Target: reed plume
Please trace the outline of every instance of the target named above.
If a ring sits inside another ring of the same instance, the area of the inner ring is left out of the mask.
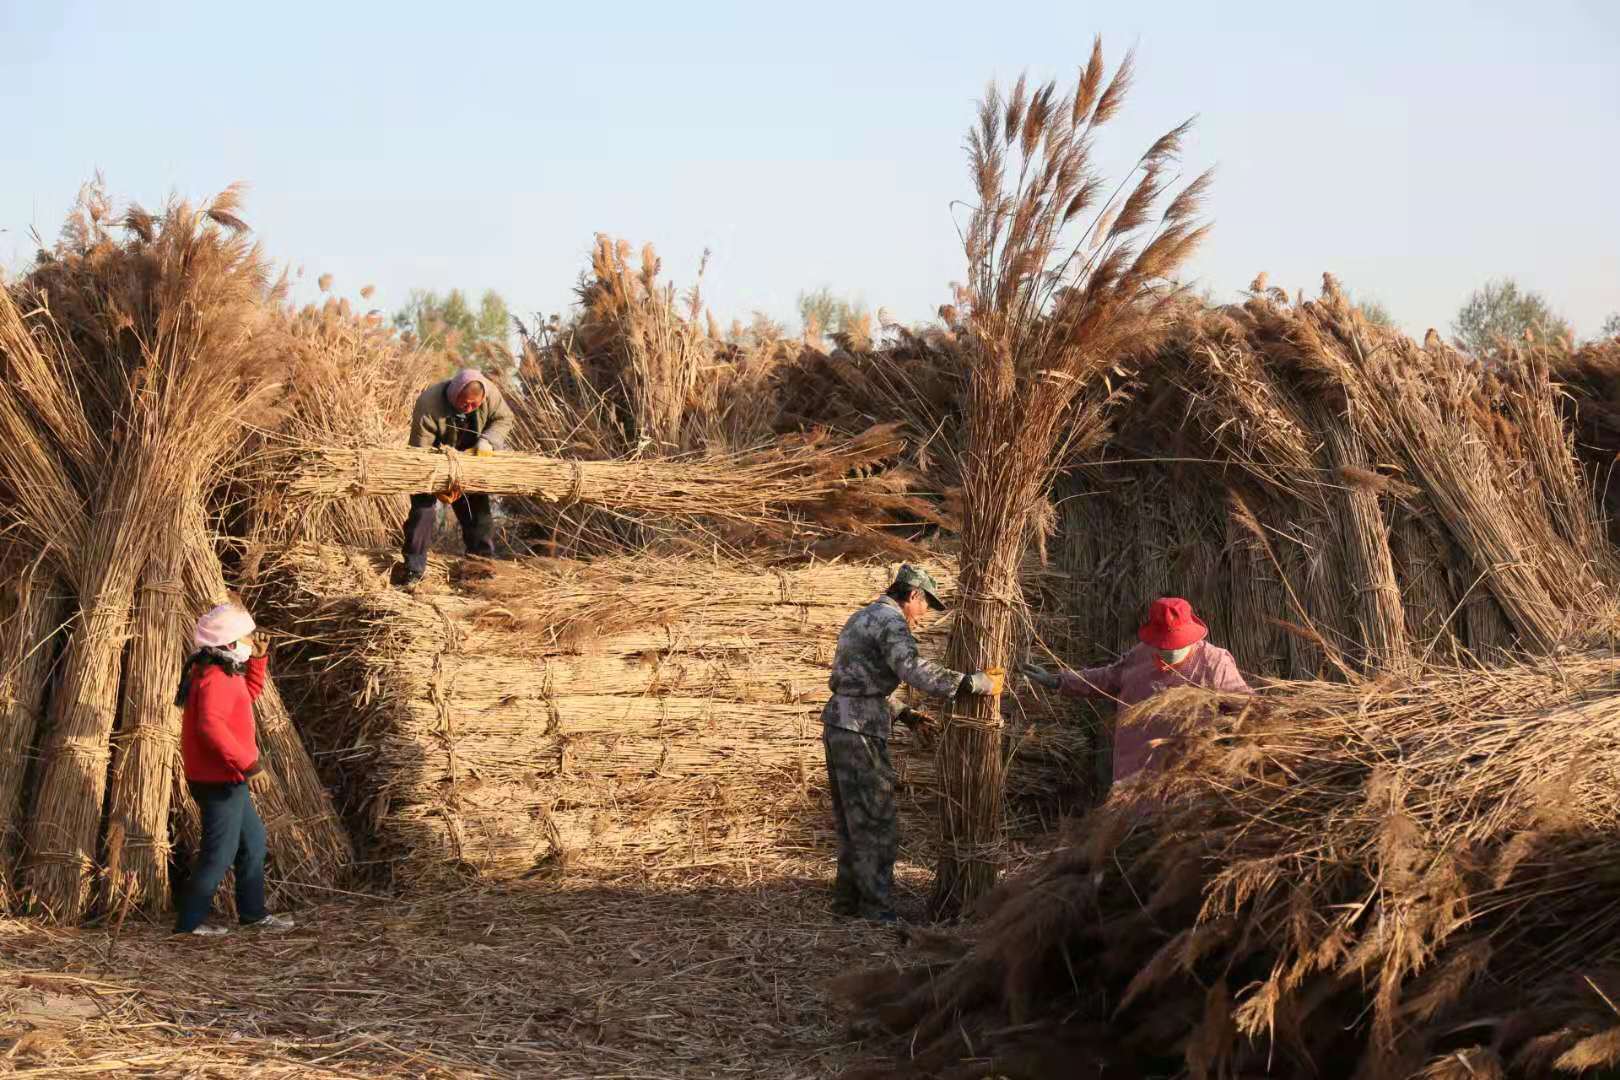
[[[1120,107],[1133,74],[1129,55],[1105,83],[1100,38],[1072,91],[1061,95],[1055,82],[1031,90],[1023,78],[1005,95],[993,84],[980,104],[978,122],[968,135],[969,163],[978,198],[965,231],[967,275],[958,307],[967,380],[961,465],[963,512],[960,605],[946,659],[961,671],[1011,666],[1022,600],[1016,571],[1031,537],[1032,516],[1064,459],[1100,443],[1115,385],[1109,377],[1120,357],[1160,331],[1178,289],[1170,281],[1206,233],[1197,218],[1210,175],[1198,176],[1163,206],[1187,123],[1167,132],[1138,159],[1131,174],[1109,192],[1093,161],[1094,138]],[[938,753],[945,790],[942,851],[933,906],[940,912],[953,911],[985,894],[994,883],[1002,798],[1002,740],[994,701],[961,702],[949,711]]]

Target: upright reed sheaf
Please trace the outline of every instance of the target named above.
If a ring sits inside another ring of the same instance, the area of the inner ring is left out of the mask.
[[[27,545],[59,587],[41,578],[42,591],[73,595],[68,628],[45,713],[7,741],[39,744],[37,773],[27,810],[21,894],[36,910],[73,922],[89,910],[98,884],[104,904],[116,908],[167,904],[170,799],[179,728],[172,697],[182,653],[184,613],[206,598],[187,588],[183,567],[190,557],[218,562],[202,522],[221,467],[240,447],[249,413],[272,387],[263,376],[277,350],[270,315],[279,293],[237,213],[238,193],[232,188],[201,209],[175,202],[159,217],[134,208],[115,221],[106,198],[91,188],[54,249],[41,253],[35,270],[0,298],[0,375],[11,389],[0,401],[0,521],[11,541]],[[271,787],[313,768],[295,744],[266,754]],[[336,826],[316,783],[314,802],[300,804],[295,832]],[[327,868],[341,860],[342,834],[330,830]]]
[[[1100,38],[1071,92],[1061,95],[1053,82],[1032,91],[1022,77],[1005,97],[993,84],[980,104],[978,122],[967,138],[977,201],[965,230],[966,282],[960,289],[958,320],[966,382],[961,463],[963,522],[960,564],[962,596],[946,661],[963,671],[1012,666],[1021,600],[1016,571],[1031,537],[1035,511],[1067,455],[1094,449],[1104,437],[1107,405],[1118,389],[1116,365],[1161,331],[1179,290],[1170,280],[1207,233],[1198,216],[1212,177],[1206,171],[1165,202],[1189,120],[1155,140],[1126,178],[1110,190],[1092,157],[1096,132],[1119,112],[1133,77],[1130,56],[1107,79]],[[939,749],[945,789],[942,858],[936,884],[935,909],[948,912],[983,895],[994,884],[1002,798],[1002,744],[994,701],[959,702],[949,713]]]

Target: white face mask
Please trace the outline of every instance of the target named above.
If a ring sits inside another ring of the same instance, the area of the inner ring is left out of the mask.
[[[1182,661],[1190,654],[1194,646],[1189,645],[1182,648],[1173,650],[1157,650],[1160,657],[1165,663],[1173,665]]]
[[[224,650],[237,664],[246,664],[252,655],[251,646],[245,642],[238,642],[228,649]]]

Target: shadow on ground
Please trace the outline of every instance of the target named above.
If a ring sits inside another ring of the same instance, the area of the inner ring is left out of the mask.
[[[255,1077],[380,1076],[817,1077],[834,1075],[862,1051],[825,992],[829,978],[890,959],[904,948],[898,932],[831,916],[825,880],[806,874],[750,883],[644,886],[574,875],[561,880],[466,890],[417,900],[354,897],[298,912],[299,929],[275,937],[244,931],[213,939],[171,937],[165,925],[127,924],[119,930],[60,930],[21,920],[0,920],[0,1074]]]

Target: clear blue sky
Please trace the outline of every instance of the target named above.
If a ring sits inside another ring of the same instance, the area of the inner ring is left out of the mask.
[[[247,215],[271,255],[314,276],[331,271],[344,294],[375,282],[378,306],[395,308],[411,287],[498,289],[518,312],[561,310],[597,231],[657,245],[676,281],[688,284],[704,247],[714,250],[706,296],[723,321],[757,308],[789,317],[798,291],[825,284],[909,320],[930,316],[963,265],[949,202],[969,194],[961,144],[975,101],[989,77],[1072,77],[1098,31],[1112,57],[1138,46],[1139,85],[1104,145],[1122,162],[1187,114],[1201,114],[1186,165],[1221,169],[1210,205],[1217,229],[1191,270],[1221,297],[1267,270],[1272,283],[1315,292],[1324,269],[1388,307],[1407,328],[1444,327],[1468,291],[1493,275],[1515,275],[1588,333],[1620,305],[1620,6],[1606,2],[1289,4],[877,3],[347,3],[64,3],[0,0],[0,109],[8,129],[0,155],[0,263],[15,267],[31,254],[30,228],[52,239],[80,184],[100,169],[116,197],[157,205],[170,192],[202,197],[237,179],[251,184]]]

